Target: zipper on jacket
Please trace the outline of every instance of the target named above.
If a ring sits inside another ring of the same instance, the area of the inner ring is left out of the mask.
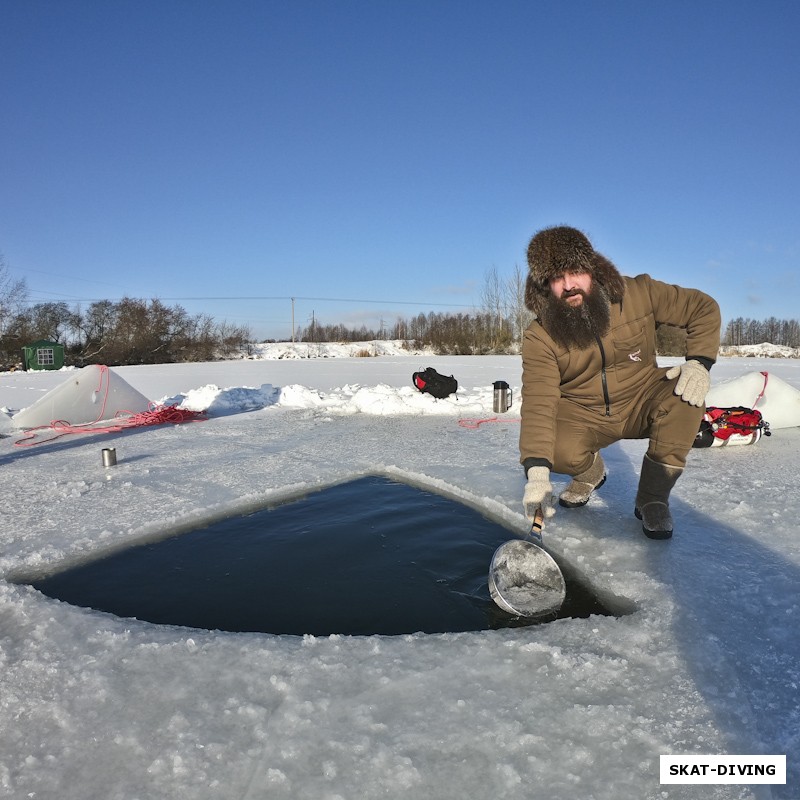
[[[605,407],[605,416],[611,416],[610,411],[610,399],[608,391],[606,368],[606,357],[602,342],[599,336],[596,337],[601,357],[601,378]]]

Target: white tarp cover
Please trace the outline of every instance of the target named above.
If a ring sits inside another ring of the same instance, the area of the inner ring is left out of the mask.
[[[770,372],[752,372],[721,383],[712,387],[706,398],[706,406],[731,407],[741,406],[758,409],[772,430],[800,426],[800,391]]]
[[[151,402],[112,370],[102,365],[89,365],[74,373],[62,384],[48,392],[34,403],[16,413],[12,419],[13,424],[19,429],[30,429],[50,425],[55,421],[61,421],[74,425],[82,425],[112,419],[119,413],[126,412],[137,414],[148,410]]]

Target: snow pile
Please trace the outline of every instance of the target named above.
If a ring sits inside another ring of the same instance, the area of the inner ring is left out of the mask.
[[[431,349],[420,349],[403,340],[373,340],[362,342],[319,343],[305,342],[254,343],[248,346],[248,352],[245,357],[257,359],[299,359],[322,358],[361,357],[408,355],[432,355]]]
[[[744,357],[753,358],[757,357],[778,358],[800,358],[800,348],[794,348],[782,345],[774,345],[770,343],[762,343],[754,345],[724,346],[720,348],[720,355],[731,357]]]
[[[180,408],[196,411],[208,410],[212,416],[274,405],[285,409],[324,409],[332,413],[345,414],[360,413],[379,416],[404,415],[447,415],[485,412],[489,389],[472,389],[438,400],[411,387],[392,387],[384,384],[368,387],[347,384],[327,393],[296,384],[280,387],[264,384],[258,390],[239,387],[224,389],[214,385],[208,385],[181,395],[164,398],[161,402],[168,404],[178,404]]]

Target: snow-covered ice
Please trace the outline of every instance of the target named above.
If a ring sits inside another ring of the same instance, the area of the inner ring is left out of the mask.
[[[150,400],[209,410],[209,421],[144,428],[116,434],[76,435],[22,449],[7,414],[26,407],[69,377],[68,371],[0,374],[0,465],[4,487],[0,521],[0,797],[51,799],[251,798],[329,800],[364,798],[539,798],[581,800],[800,797],[800,498],[797,488],[800,428],[783,428],[752,446],[695,450],[674,495],[675,536],[670,542],[647,541],[631,511],[644,442],[623,442],[605,451],[609,481],[584,509],[560,509],[545,533],[549,547],[603,593],[636,605],[629,616],[567,619],[535,627],[440,635],[299,637],[225,633],[151,625],[60,603],[12,580],[266,504],[272,500],[367,474],[387,475],[454,496],[522,530],[521,499],[524,479],[517,452],[519,357],[435,357],[419,354],[337,359],[319,345],[314,357],[118,368],[119,375]],[[659,785],[659,754],[787,754],[788,785]],[[763,369],[800,389],[800,359],[722,358],[711,374],[715,383]],[[458,396],[437,402],[411,388],[411,372],[429,365],[460,380]],[[492,414],[492,382],[508,380],[516,402],[505,415]],[[100,449],[116,446],[118,466],[104,470]]]

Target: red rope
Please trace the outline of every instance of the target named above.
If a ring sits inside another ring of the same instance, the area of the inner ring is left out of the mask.
[[[765,393],[767,386],[769,375],[768,371],[763,371],[760,373],[764,378],[764,383],[760,393],[753,404],[751,408],[754,409],[758,402],[761,400]]]
[[[476,429],[481,425],[485,423],[502,422],[520,422],[520,418],[506,418],[492,417],[494,418],[474,419],[459,419],[458,424],[462,427],[472,429]]]
[[[31,429],[14,445],[20,447],[28,447],[52,441],[66,435],[86,433],[113,433],[133,428],[158,425],[168,423],[177,424],[194,421],[208,420],[207,413],[178,408],[176,404],[168,406],[151,406],[147,411],[134,414],[128,411],[118,411],[114,418],[119,422],[100,426],[96,422],[74,425],[62,420],[55,420],[48,425]],[[56,434],[45,439],[37,439],[37,431],[53,430]]]

